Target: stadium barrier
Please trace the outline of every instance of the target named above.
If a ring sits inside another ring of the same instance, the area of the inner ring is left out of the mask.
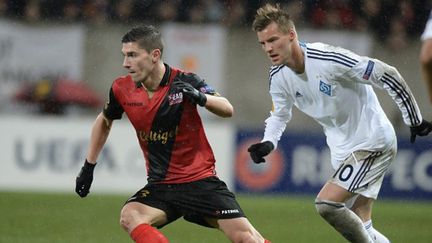
[[[262,135],[262,131],[250,130],[240,130],[237,134],[237,145],[235,187],[237,192],[301,194],[317,194],[322,186],[331,175],[333,171],[330,162],[330,151],[326,145],[324,136],[309,133],[299,134],[289,134],[285,133],[282,137],[277,149],[268,158],[265,164],[254,164],[249,158],[247,147],[254,142],[258,142]],[[419,137],[413,145],[406,138],[401,137],[398,141],[398,155],[385,176],[379,197],[432,200],[432,138],[428,137],[424,138]]]
[[[75,187],[75,179],[84,161],[90,136],[93,119],[72,119],[47,117],[21,116],[17,117],[1,116],[0,125],[2,156],[0,174],[0,190],[46,191],[65,192],[73,192]],[[107,142],[99,158],[91,191],[101,193],[133,193],[145,185],[146,181],[146,170],[143,157],[133,128],[125,117],[122,121],[115,121]],[[232,187],[233,171],[232,167],[234,132],[230,125],[223,123],[211,123],[206,125],[207,135],[216,155],[217,161],[216,168],[220,177],[225,180],[228,186]]]

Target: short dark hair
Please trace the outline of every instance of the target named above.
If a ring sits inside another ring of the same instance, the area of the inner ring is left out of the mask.
[[[273,5],[267,4],[257,10],[254,21],[253,20],[252,29],[257,32],[264,30],[267,26],[273,22],[275,22],[282,33],[288,33],[289,29],[295,28],[294,23],[291,19],[289,13],[285,10],[281,8],[279,4]]]
[[[136,27],[133,28],[122,37],[122,43],[135,42],[137,42],[140,47],[144,49],[149,53],[153,50],[158,49],[163,53],[163,50],[164,46],[162,36],[158,29],[152,25],[146,25],[142,26]]]

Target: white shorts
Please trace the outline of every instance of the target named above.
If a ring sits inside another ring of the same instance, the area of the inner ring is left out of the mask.
[[[359,194],[368,198],[376,199],[380,190],[385,173],[394,159],[396,154],[396,146],[390,146],[392,147],[384,151],[369,151],[361,150],[353,152],[350,156],[345,159],[333,175],[329,182],[336,184],[349,191],[355,194]]]

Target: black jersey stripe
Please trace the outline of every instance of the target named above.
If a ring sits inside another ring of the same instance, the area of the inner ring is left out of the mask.
[[[269,89],[270,89],[272,77],[281,70],[284,66],[285,65],[281,65],[277,66],[274,66],[270,69],[269,74]]]
[[[351,68],[355,65],[349,64],[345,62],[340,59],[332,58],[326,58],[318,56],[315,56],[307,55],[308,59],[309,58],[317,59],[327,61],[332,61],[348,67]]]
[[[353,192],[359,188],[362,181],[363,181],[367,174],[370,170],[376,158],[380,156],[383,153],[381,152],[373,152],[367,159],[366,165],[363,170],[363,171],[358,178],[357,182],[356,182],[353,184],[352,185],[351,191]]]
[[[323,54],[332,54],[337,55],[341,58],[347,59],[352,61],[356,63],[358,63],[358,60],[354,59],[343,54],[338,52],[334,52],[324,51],[312,48],[307,47],[308,52],[309,51],[313,51]]]
[[[358,189],[361,183],[364,179],[366,175],[370,170],[371,166],[372,166],[377,154],[376,152],[374,153],[372,153],[369,157],[365,159],[360,169],[356,175],[354,179],[350,185],[348,190],[352,192],[353,192],[357,189]]]
[[[284,67],[284,65],[280,65],[278,66],[274,66],[270,69],[269,74],[269,76],[270,78],[278,72]]]
[[[391,74],[385,73],[384,72],[384,77],[386,77],[393,81],[393,82],[406,96],[408,101],[411,108],[411,111],[416,122],[417,122],[416,124],[421,122],[416,111],[414,103],[412,99],[411,100],[408,91],[398,82],[397,81],[395,77],[390,75]]]
[[[367,166],[368,160],[370,159],[366,159],[362,164],[359,170],[356,174],[349,187],[348,190],[349,191],[353,192],[354,188],[354,185],[357,184],[358,181],[361,176],[361,175],[365,170]]]
[[[406,109],[408,113],[408,115],[410,119],[411,124],[416,124],[420,123],[420,121],[416,112],[414,104],[409,95],[407,91],[403,88],[399,82],[397,82],[395,78],[386,73],[385,73],[383,77],[381,79],[382,82],[386,84],[401,98],[402,102]]]
[[[330,58],[339,60],[353,66],[357,64],[358,62],[354,60],[354,61],[344,58],[338,55],[332,54],[324,54],[313,52],[308,51],[307,54],[308,56],[312,56],[326,58]]]

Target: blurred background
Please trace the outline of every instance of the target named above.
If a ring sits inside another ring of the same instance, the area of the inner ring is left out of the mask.
[[[290,0],[283,1],[229,0],[0,0],[0,122],[1,146],[0,192],[21,191],[73,193],[75,176],[84,161],[93,121],[104,105],[111,84],[116,77],[126,74],[122,67],[121,38],[131,27],[145,23],[153,24],[159,27],[165,39],[164,61],[171,65],[196,73],[231,101],[235,109],[234,118],[221,119],[201,110],[209,139],[215,151],[219,176],[226,181],[230,188],[240,194],[263,195],[315,195],[331,173],[329,154],[321,128],[312,120],[294,109],[292,121],[288,125],[276,152],[271,155],[265,164],[256,165],[252,163],[246,150],[249,145],[261,139],[265,120],[271,108],[271,101],[268,92],[268,73],[270,64],[257,41],[251,25],[256,9],[267,2],[277,2],[288,9],[297,26],[300,40],[307,42],[324,42],[353,50],[359,54],[378,58],[397,68],[405,79],[415,96],[425,119],[432,120],[431,108],[421,75],[418,58],[421,44],[420,37],[432,6],[432,2],[427,0]],[[380,197],[392,200],[432,201],[432,138],[420,138],[413,145],[408,142],[409,130],[403,122],[399,109],[385,91],[376,90],[385,112],[394,125],[399,141],[399,154],[385,179]],[[94,193],[122,194],[130,195],[146,183],[144,161],[132,128],[125,115],[122,120],[116,121],[107,143],[98,161],[93,188]],[[0,203],[7,197],[0,194]]]

